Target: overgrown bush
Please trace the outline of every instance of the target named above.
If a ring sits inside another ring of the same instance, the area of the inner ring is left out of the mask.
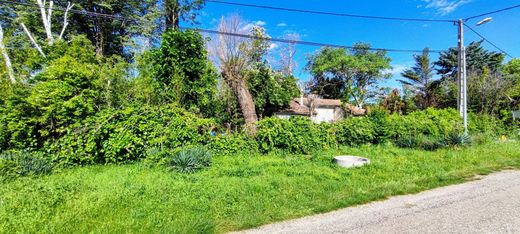
[[[342,145],[354,146],[372,143],[376,140],[376,126],[369,118],[365,117],[359,117],[357,118],[349,118],[342,121],[336,124],[336,135],[338,143]]]
[[[264,153],[277,150],[282,150],[288,152],[299,154],[307,154],[323,148],[327,141],[326,139],[322,139],[323,134],[318,124],[313,123],[310,119],[301,117],[293,117],[287,120],[276,118],[267,118],[258,122],[258,131],[255,139],[258,141],[260,151]]]
[[[249,152],[253,153],[258,151],[258,145],[254,138],[248,136],[244,134],[237,133],[233,134],[219,134],[211,139],[211,140],[207,147],[218,156],[224,156],[233,155],[238,153]]]
[[[460,133],[462,130],[462,122],[459,113],[453,109],[444,109],[440,110],[429,108],[428,110],[413,112],[408,115],[404,116],[393,114],[395,115],[390,116],[390,129],[392,138],[396,140],[403,137],[417,136],[421,135],[439,138],[445,137],[450,133],[455,131]]]
[[[45,157],[42,153],[35,152],[21,151],[6,151],[0,154],[0,176],[4,179],[11,179],[23,176],[39,175],[50,174],[53,169],[53,165],[49,159]]]
[[[212,153],[205,148],[201,147],[195,147],[191,148],[186,148],[175,154],[170,158],[169,165],[172,168],[182,173],[192,173],[204,168],[211,166],[212,162]]]
[[[68,129],[68,133],[57,141],[49,142],[46,148],[50,155],[54,155],[54,160],[63,165],[82,165],[98,163],[117,163],[141,159],[145,154],[145,150],[152,147],[169,148],[173,149],[188,145],[207,144],[211,138],[210,132],[214,127],[214,120],[200,118],[175,106],[168,105],[161,107],[126,108],[122,110],[108,110],[100,113],[94,117],[88,119],[82,123]]]

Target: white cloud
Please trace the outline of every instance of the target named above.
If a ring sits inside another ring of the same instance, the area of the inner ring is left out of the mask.
[[[258,20],[260,21],[254,21],[250,23],[245,24],[240,30],[243,31],[247,32],[251,31],[254,26],[258,26],[263,27],[267,24],[265,21]]]
[[[259,20],[259,21],[252,22],[256,25],[259,26],[265,26],[266,24],[266,22],[264,21]]]
[[[384,72],[388,74],[392,74],[392,76],[400,76],[401,72],[402,73],[409,68],[410,68],[410,65],[406,64],[395,64],[397,65],[393,65],[391,69],[388,69],[384,71]]]
[[[269,50],[273,50],[278,48],[279,46],[277,44],[273,43],[272,42],[269,46]]]
[[[473,0],[421,0],[426,3],[425,8],[427,8],[436,9],[438,14],[442,15],[443,16],[451,13],[461,6],[466,4],[472,1]],[[423,6],[419,6],[417,7],[421,7]]]
[[[284,27],[289,26],[287,24],[282,22],[283,23],[279,23],[278,22],[277,27]]]

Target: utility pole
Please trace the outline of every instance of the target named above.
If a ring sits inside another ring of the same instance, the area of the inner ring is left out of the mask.
[[[466,60],[466,49],[464,45],[464,20],[460,19],[458,22],[458,71],[457,75],[458,87],[458,107],[460,114],[463,119],[464,129],[466,135],[468,132],[468,117],[467,110],[468,112],[467,105],[468,101],[467,100],[467,83]]]

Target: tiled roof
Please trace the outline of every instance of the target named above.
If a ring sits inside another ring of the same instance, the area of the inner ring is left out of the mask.
[[[314,102],[317,108],[318,107],[326,107],[324,106],[331,107],[340,107],[342,106],[342,102],[341,100],[333,99],[315,99]],[[303,102],[305,106],[310,106],[309,102],[311,101],[307,98],[303,98]],[[293,100],[299,104],[300,104],[301,100],[301,98],[296,98]]]
[[[300,105],[300,103],[294,100],[293,99],[290,103],[289,107],[278,112],[281,113],[288,113],[292,114],[310,116],[310,115],[311,112],[309,107]]]

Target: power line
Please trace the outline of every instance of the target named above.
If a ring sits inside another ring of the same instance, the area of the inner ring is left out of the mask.
[[[135,22],[135,20],[119,16],[118,16],[107,14],[92,12],[87,11],[83,10],[78,10],[70,9],[69,12],[74,13],[90,16],[103,18],[112,19],[123,21],[126,21]],[[34,4],[18,2],[10,1],[0,0],[0,3],[4,3],[8,4],[15,5],[25,6],[37,9],[40,9],[40,6]],[[64,12],[68,10],[64,8],[55,7],[52,7],[52,10],[60,11]],[[45,5],[44,9],[51,9],[50,7],[46,6]]]
[[[444,23],[448,22],[450,23],[457,22],[457,20],[428,19],[418,18],[393,17],[379,16],[362,15],[342,13],[330,12],[310,10],[298,9],[278,7],[264,5],[248,4],[243,3],[231,2],[216,0],[205,0],[208,2],[219,4],[231,5],[247,7],[267,9],[293,12],[314,14],[335,16],[357,18],[370,19],[381,20],[404,21],[427,22],[444,22]]]
[[[351,46],[341,45],[335,44],[314,42],[297,40],[291,40],[279,38],[260,37],[246,34],[233,33],[229,32],[225,32],[214,30],[193,28],[187,27],[181,27],[182,29],[198,31],[204,33],[215,34],[231,36],[244,38],[277,42],[291,44],[305,45],[309,46],[324,47],[328,47],[350,49],[354,49],[357,47]],[[370,51],[384,51],[391,52],[412,53],[422,53],[424,50],[406,49],[379,48],[371,47],[367,49]],[[430,52],[439,53],[443,52],[443,50],[430,50]]]
[[[467,21],[472,19],[481,17],[485,16],[502,12],[514,9],[520,7],[520,3],[519,5],[517,5],[509,7],[494,11],[481,14],[469,17],[463,20],[466,21]]]
[[[481,34],[479,33],[474,29],[468,25],[464,23],[464,25],[474,33],[480,37],[485,41],[487,42],[500,51],[506,55],[512,58],[515,58],[512,56],[508,53],[500,48],[496,45]]]
[[[217,31],[217,30],[200,29],[187,27],[180,27],[183,29],[192,30],[201,32],[205,33],[214,34],[224,35],[244,38],[262,40],[276,42],[286,43],[321,47],[329,47],[351,49],[355,49],[355,46],[346,46],[342,45],[314,42],[295,40],[291,40],[278,38],[274,38],[262,37],[244,34]],[[420,53],[424,52],[421,50],[395,49],[381,48],[368,48],[368,50],[373,51],[384,51],[393,52],[414,53]],[[439,53],[444,52],[441,50],[430,50],[430,52]]]
[[[206,29],[201,29],[186,27],[181,27],[182,29],[193,30],[213,34],[217,34],[240,37],[244,38],[264,40],[283,43],[297,44],[302,45],[316,46],[323,47],[330,47],[351,49],[355,48],[352,46],[348,46],[333,44],[323,43],[304,41],[288,40],[279,38],[270,38],[258,37],[250,35],[244,34],[232,33]],[[104,18],[128,21],[136,23],[135,20],[119,16],[115,16],[107,14],[98,13],[85,11],[81,10],[71,10],[68,12],[73,12],[79,14],[87,15],[87,16]],[[403,53],[422,53],[422,50],[393,49],[379,48],[369,48],[369,50],[374,51],[402,52]],[[7,3],[17,5],[21,5],[36,8],[41,8],[37,5],[17,2],[11,2],[3,0],[0,0],[1,3]],[[66,11],[66,9],[62,8],[53,7],[52,10],[62,11]],[[442,50],[431,50],[431,52],[438,53],[442,52]],[[46,9],[50,9],[47,6]]]

